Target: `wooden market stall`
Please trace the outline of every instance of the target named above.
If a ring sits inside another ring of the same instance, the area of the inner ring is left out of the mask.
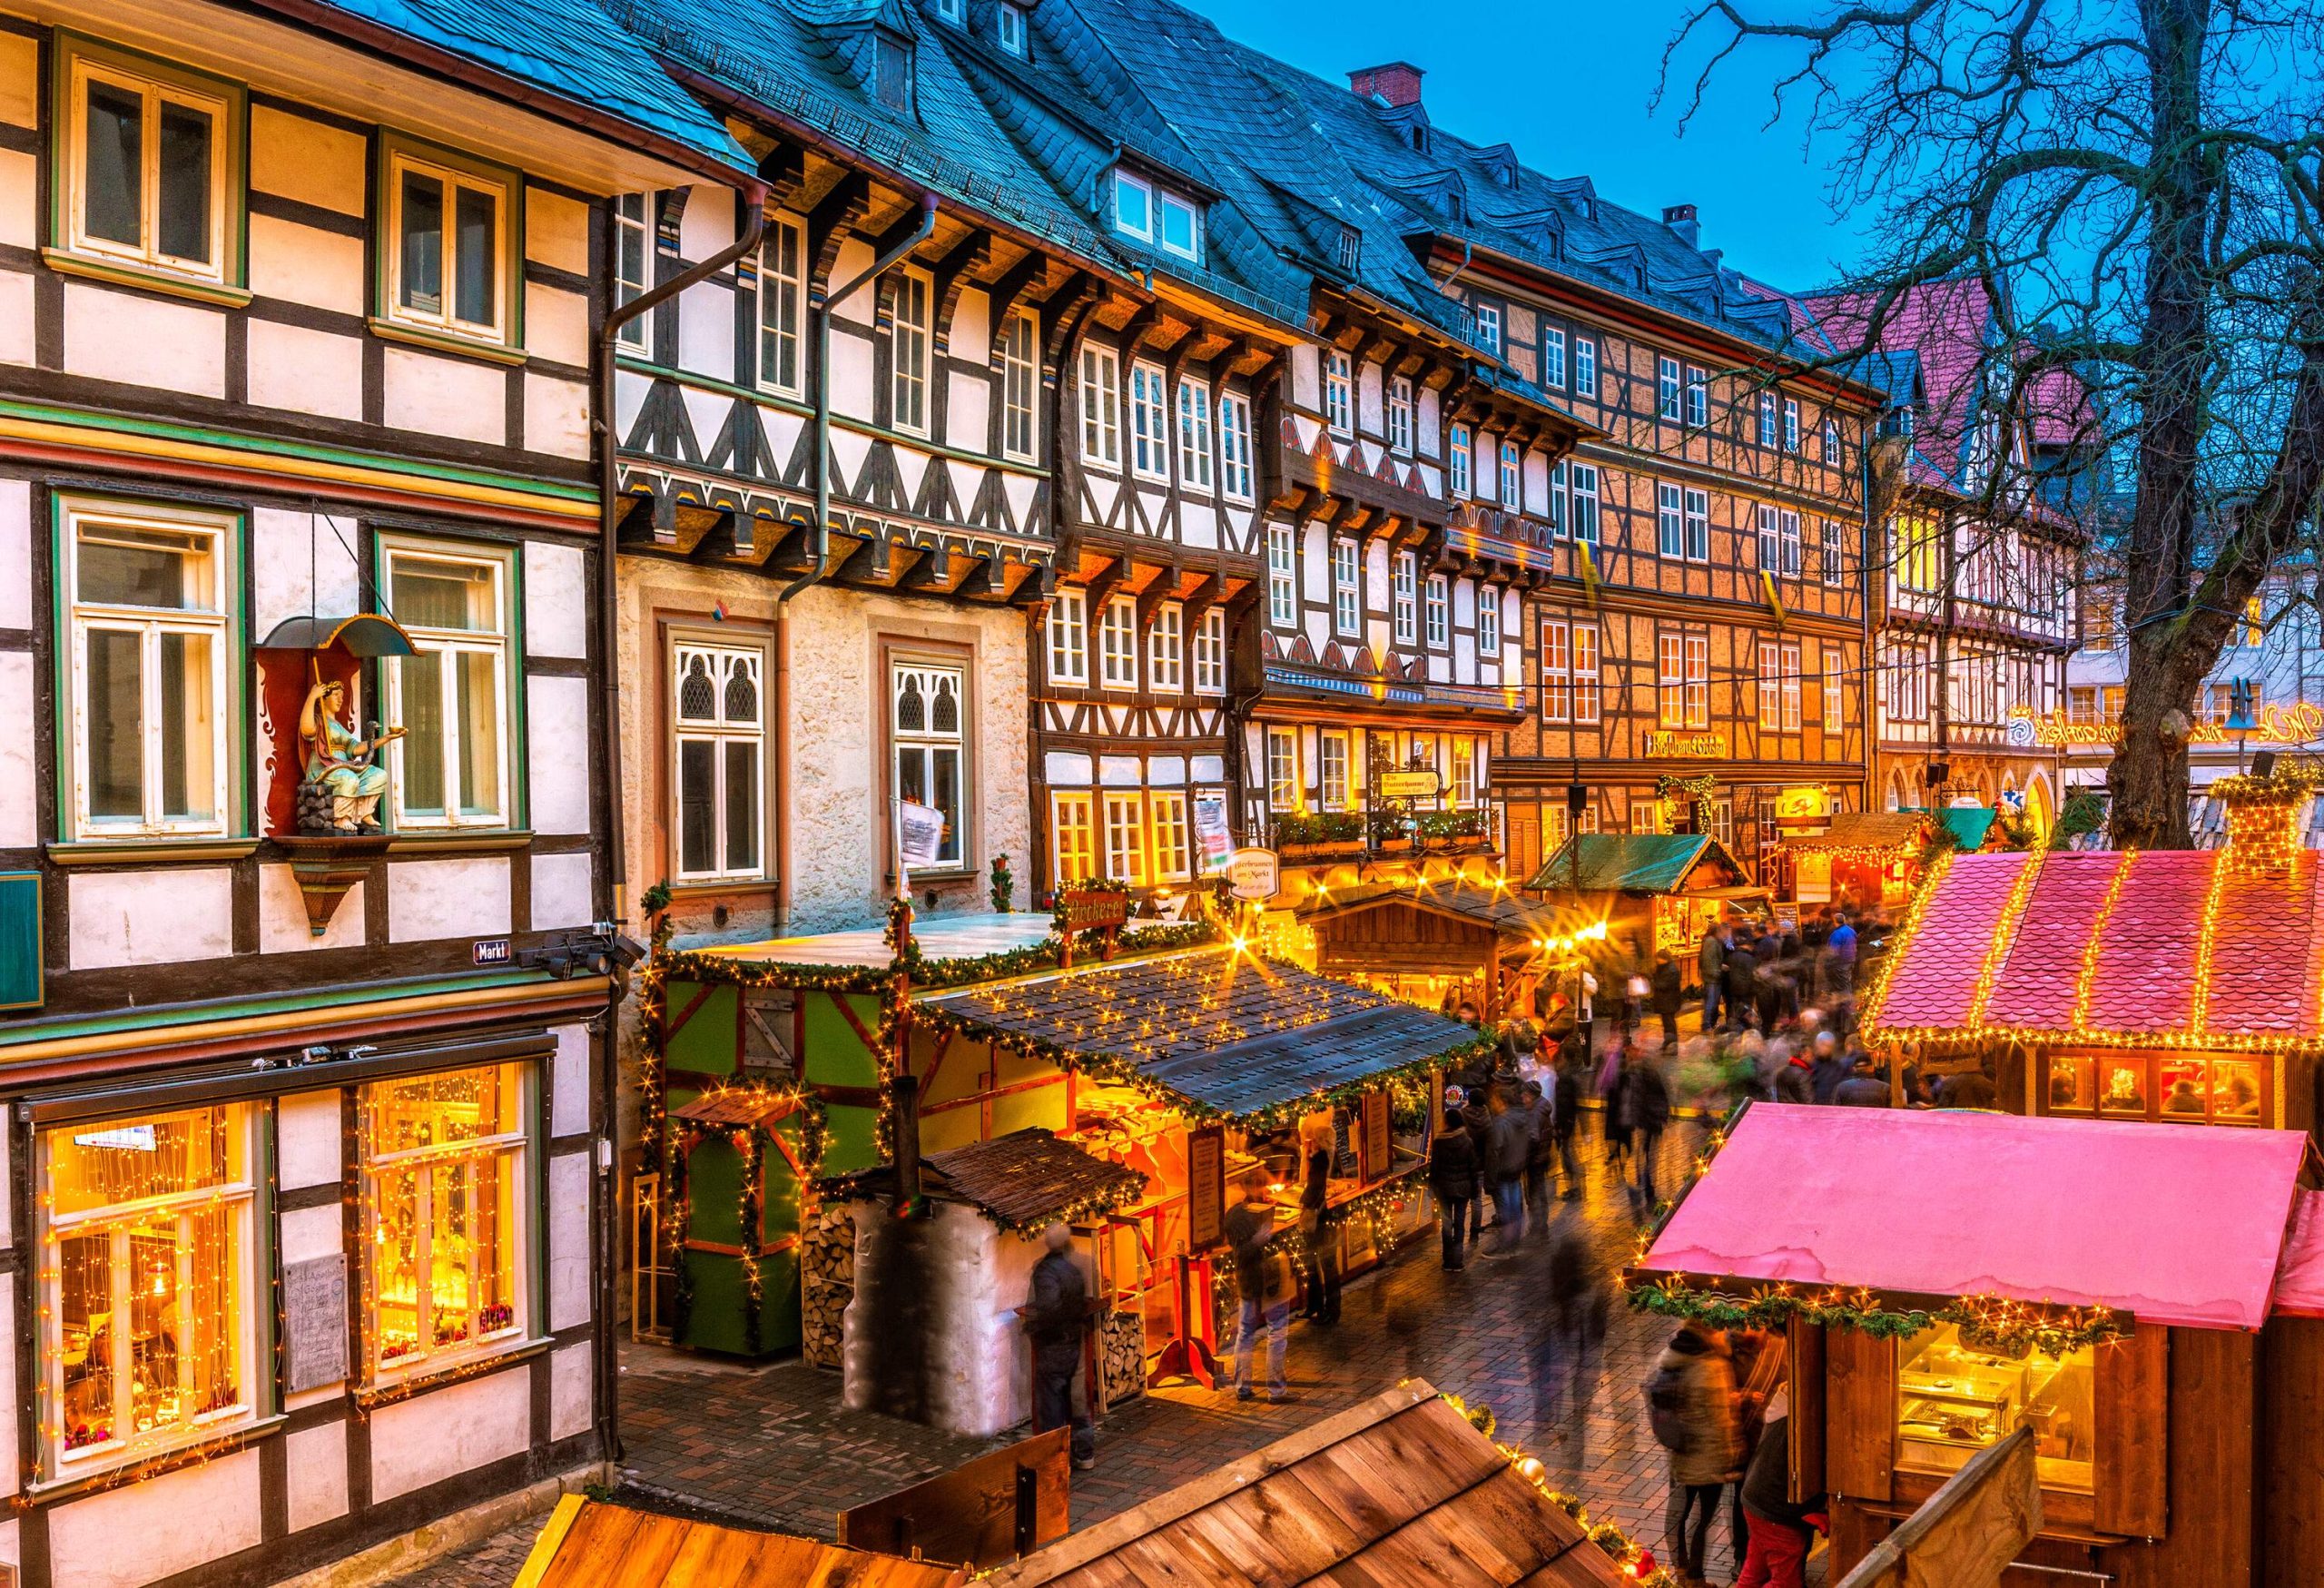
[[[1927,813],[1915,811],[1842,811],[1834,813],[1827,827],[1819,832],[1785,836],[1781,848],[1791,857],[1793,898],[1802,908],[1827,903],[1858,908],[1896,908],[1907,903],[1930,856],[1936,823]]]
[[[1489,1021],[1531,1009],[1538,983],[1558,962],[1551,945],[1596,919],[1568,904],[1537,899],[1506,886],[1457,877],[1440,882],[1376,882],[1317,892],[1298,906],[1297,918],[1315,933],[1315,969],[1433,1008],[1468,1001]]]
[[[2278,1281],[2310,1146],[2297,1131],[2160,1130],[2142,1124],[2023,1118],[1987,1112],[1759,1107],[1747,1110],[1627,1276],[1634,1305],[1722,1326],[1788,1329],[1794,1498],[1830,1495],[1836,1580],[1977,1452],[2023,1425],[2034,1430],[2043,1502],[2042,1534],[2003,1581],[2012,1588],[2051,1588],[2062,1571],[2146,1588],[2230,1588],[2324,1581],[2324,1486],[2316,1484],[2316,1407],[2324,1376],[2313,1321],[2279,1315]]]
[[[792,1584],[856,1588],[957,1588],[970,1574],[960,1567],[886,1554],[783,1534],[757,1532],[675,1517],[568,1494],[553,1509],[516,1581],[514,1588],[770,1588]]]
[[[1929,1066],[1979,1062],[1994,1070],[2003,1108],[2032,1115],[2317,1130],[2319,1055],[2324,1052],[2324,878],[2317,852],[2290,847],[2231,806],[2230,845],[2219,851],[1990,853],[1941,859],[1889,950],[1863,1013],[1868,1040],[1897,1047],[1913,1042]]]
[[[1196,1583],[1434,1584],[1441,1588],[1611,1588],[1638,1580],[1626,1567],[1640,1553],[1610,1532],[1598,1536],[1541,1483],[1540,1464],[1495,1444],[1431,1386],[1414,1379],[1048,1546],[980,1580],[999,1588],[1176,1588]]]
[[[1656,950],[1669,949],[1691,984],[1695,977],[1696,952],[1709,925],[1723,917],[1759,922],[1771,917],[1770,892],[1752,883],[1739,863],[1716,838],[1695,834],[1581,834],[1569,839],[1525,885],[1525,891],[1549,901],[1574,903],[1606,922],[1612,952],[1629,956],[1632,962],[1650,964]]]

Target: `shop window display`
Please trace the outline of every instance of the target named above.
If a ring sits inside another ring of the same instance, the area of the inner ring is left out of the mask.
[[[2057,1357],[2032,1349],[2013,1357],[1978,1349],[1964,1340],[1957,1326],[1947,1325],[1916,1334],[1901,1345],[1898,1360],[1897,1470],[1945,1476],[1963,1467],[1974,1453],[2024,1425],[2034,1429],[2039,1479],[2045,1488],[2089,1494],[2093,1479],[2093,1350],[2086,1346]]]
[[[222,1106],[140,1119],[72,1124],[41,1133],[44,1175],[41,1347],[44,1396],[42,1445],[52,1477],[139,1458],[247,1422],[256,1414],[251,1281],[251,1110]]]
[[[527,1338],[526,1276],[529,1194],[526,1177],[525,1070],[509,1065],[394,1080],[363,1088],[361,1110],[366,1254],[367,1371],[372,1380],[450,1366]]]
[[[2060,1115],[2095,1114],[2102,1118],[2153,1119],[2163,1122],[2259,1126],[2266,1123],[2268,1078],[2263,1061],[2250,1058],[2129,1052],[2102,1056],[2058,1052],[2048,1056],[2043,1112]]]

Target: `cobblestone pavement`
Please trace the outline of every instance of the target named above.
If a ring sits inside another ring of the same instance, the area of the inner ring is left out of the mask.
[[[1280,1406],[1190,1386],[1160,1388],[1109,1416],[1099,1428],[1098,1468],[1074,1475],[1071,1507],[1077,1527],[1108,1516],[1413,1376],[1494,1410],[1504,1439],[1538,1455],[1557,1482],[1661,1553],[1666,1486],[1666,1457],[1649,1434],[1639,1391],[1669,1328],[1615,1302],[1604,1352],[1579,1368],[1551,1346],[1541,1305],[1547,1244],[1538,1238],[1514,1257],[1443,1271],[1433,1235],[1414,1238],[1389,1267],[1350,1284],[1338,1327],[1294,1326],[1288,1359],[1292,1399]],[[908,1422],[841,1408],[838,1376],[793,1362],[754,1368],[663,1350],[633,1348],[625,1357],[623,1409],[625,1481],[652,1495],[679,1496],[734,1521],[830,1537],[837,1511],[932,1475],[1004,1443],[943,1436]],[[1559,1204],[1561,1220],[1579,1220],[1608,1276],[1632,1253],[1636,1228],[1628,1198],[1593,1158],[1581,1202]],[[1660,1184],[1675,1188],[1704,1128],[1682,1122],[1664,1139]],[[1716,1531],[1711,1574],[1727,1583],[1735,1572],[1723,1523]]]

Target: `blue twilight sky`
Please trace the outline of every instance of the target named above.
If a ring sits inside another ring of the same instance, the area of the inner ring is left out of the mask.
[[[1527,165],[1555,176],[1589,175],[1608,200],[1649,215],[1676,202],[1699,205],[1704,246],[1723,250],[1726,263],[1792,291],[1828,281],[1857,248],[1855,231],[1833,218],[1799,113],[1768,131],[1767,86],[1783,58],[1772,50],[1738,52],[1722,69],[1718,91],[1679,137],[1677,93],[1659,113],[1649,109],[1664,46],[1687,12],[1680,0],[1627,0],[1595,5],[1491,0],[1467,5],[1380,0],[1181,0],[1211,16],[1227,35],[1317,74],[1344,82],[1347,70],[1402,59],[1424,70],[1423,99],[1436,125],[1481,143],[1509,140]]]

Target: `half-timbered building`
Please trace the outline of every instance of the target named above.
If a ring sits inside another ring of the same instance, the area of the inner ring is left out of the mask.
[[[0,16],[0,1565],[30,1586],[267,1582],[599,1457],[613,1413],[596,1253],[608,1084],[605,745],[591,695],[603,680],[590,368],[615,192],[751,179],[745,154],[597,11],[557,0],[290,6],[9,0]],[[507,39],[551,28],[565,63],[509,77]]]

